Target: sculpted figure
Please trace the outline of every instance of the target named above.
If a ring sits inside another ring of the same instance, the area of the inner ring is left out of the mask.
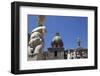
[[[38,23],[39,24],[38,27],[35,28],[33,29],[30,37],[30,40],[29,40],[29,45],[30,46],[28,51],[28,56],[31,57],[35,58],[35,60],[41,59],[43,54],[43,50],[44,50],[44,36],[46,32],[46,27],[45,26],[43,26],[43,24],[40,23]],[[40,18],[39,21],[40,21]],[[38,57],[41,56],[41,57]],[[42,21],[43,21],[43,20]],[[43,22],[42,22],[43,23]]]

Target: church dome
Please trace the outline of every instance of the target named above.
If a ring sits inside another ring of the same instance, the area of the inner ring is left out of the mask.
[[[54,47],[63,47],[63,42],[61,38],[59,33],[56,33],[56,34],[52,40],[51,44],[53,48]]]

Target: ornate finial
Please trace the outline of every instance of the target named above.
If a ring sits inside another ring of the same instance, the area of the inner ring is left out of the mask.
[[[60,36],[60,33],[58,32],[57,31],[56,36]]]
[[[43,26],[44,24],[44,22],[45,16],[41,15],[39,15],[37,20],[38,24],[38,26]]]

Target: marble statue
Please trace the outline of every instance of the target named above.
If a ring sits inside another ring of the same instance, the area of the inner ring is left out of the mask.
[[[46,28],[47,27],[43,26],[43,23],[44,19],[43,21],[44,17],[45,16],[38,16],[38,27],[37,27],[33,29],[30,37],[29,44],[28,56],[32,58],[34,60],[42,60],[43,58],[44,44],[44,36],[46,32]],[[41,20],[42,19],[42,22]],[[42,17],[42,18],[41,18],[41,17]]]

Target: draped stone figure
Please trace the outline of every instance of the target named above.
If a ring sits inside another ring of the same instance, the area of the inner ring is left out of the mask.
[[[44,18],[46,17],[41,15],[39,16],[38,17],[38,27],[34,28],[32,31],[29,42],[28,53],[28,57],[32,59],[30,60],[43,60],[44,58],[43,52],[44,50],[44,36],[46,32],[46,28],[43,23],[44,23]]]

